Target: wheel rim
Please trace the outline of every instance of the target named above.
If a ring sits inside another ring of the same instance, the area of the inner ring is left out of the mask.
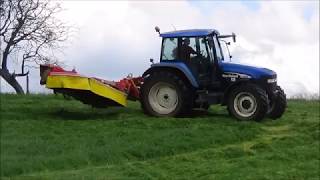
[[[246,92],[242,92],[238,94],[237,94],[234,100],[234,108],[237,114],[243,117],[249,117],[253,115],[256,112],[257,106],[256,98],[250,93]]]
[[[162,82],[158,82],[160,83],[157,83],[150,89],[148,97],[149,101],[150,104],[153,110],[158,113],[164,115],[168,114],[172,112],[176,109],[178,102],[178,97],[176,89],[171,85],[167,83]]]

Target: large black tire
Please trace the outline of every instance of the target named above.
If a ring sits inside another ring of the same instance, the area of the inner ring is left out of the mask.
[[[194,92],[193,88],[189,84],[189,82],[185,82],[182,78],[173,72],[156,71],[145,77],[144,82],[141,87],[141,91],[140,100],[143,111],[147,114],[152,116],[163,117],[167,116],[172,117],[182,116],[190,113],[193,106],[194,96]],[[167,90],[169,93],[165,94]],[[159,90],[153,90],[157,88]]]
[[[286,95],[283,90],[280,86],[276,86],[277,94],[275,98],[270,102],[270,107],[268,113],[268,117],[270,117],[272,119],[277,119],[281,117],[285,111],[287,104]]]
[[[228,108],[227,108],[230,114],[239,120],[253,120],[258,121],[262,120],[265,116],[268,110],[268,99],[266,91],[257,86],[253,84],[246,84],[238,87],[237,87],[230,92],[228,100]]]

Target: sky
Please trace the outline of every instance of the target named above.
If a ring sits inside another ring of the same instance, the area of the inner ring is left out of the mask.
[[[82,74],[110,80],[118,80],[131,73],[139,77],[150,65],[149,59],[153,58],[155,62],[159,61],[161,40],[153,28],[158,25],[162,32],[186,29],[215,28],[222,34],[229,34],[233,32],[237,34],[237,42],[229,47],[233,57],[232,62],[270,68],[278,73],[278,84],[283,87],[288,96],[292,96],[304,94],[319,94],[319,1],[197,1],[181,1],[65,1],[59,1],[65,10],[59,14],[58,18],[77,28],[66,44],[63,54],[57,55],[67,69],[75,69]],[[44,93],[49,91],[39,85],[39,69],[31,69],[30,82],[31,92]],[[13,92],[12,88],[1,79],[1,92]],[[20,79],[21,84],[25,87],[25,78]],[[16,63],[9,65],[13,69],[17,67]]]

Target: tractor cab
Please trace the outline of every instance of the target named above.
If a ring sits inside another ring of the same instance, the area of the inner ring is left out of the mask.
[[[215,63],[223,58],[219,43],[217,38],[219,34],[216,30],[184,30],[182,31],[177,31],[159,34],[163,38],[160,59],[160,63],[175,63],[179,62],[184,63],[191,73],[199,86],[204,87],[208,86],[212,80],[217,78],[217,71],[215,67]]]

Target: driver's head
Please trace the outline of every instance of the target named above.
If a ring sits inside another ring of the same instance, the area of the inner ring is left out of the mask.
[[[189,45],[190,43],[190,39],[188,38],[186,38],[183,40],[184,44]]]

